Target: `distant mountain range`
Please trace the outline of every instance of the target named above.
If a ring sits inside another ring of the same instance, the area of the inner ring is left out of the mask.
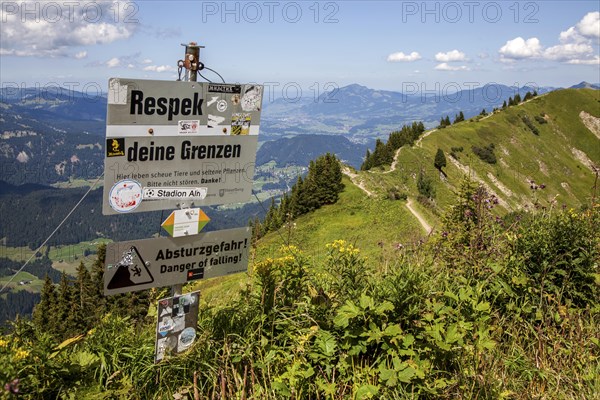
[[[518,88],[495,84],[452,93],[441,88],[434,93],[423,95],[371,89],[355,83],[323,94],[315,99],[302,98],[293,103],[282,98],[264,104],[261,122],[261,142],[307,134],[343,135],[344,139],[326,139],[322,136],[312,136],[267,146],[258,154],[258,164],[265,160],[275,160],[279,163],[297,162],[304,165],[319,152],[332,151],[353,166],[359,165],[365,152],[364,147],[378,137],[386,137],[390,132],[416,120],[423,121],[427,127],[436,126],[442,116],[449,115],[451,119],[462,110],[466,118],[481,113],[484,108],[489,111],[517,93],[523,96],[531,87]],[[0,91],[0,178],[14,184],[33,183],[49,184],[75,177],[92,178],[101,174],[103,167],[103,139],[105,130],[106,98],[103,94],[89,94],[57,87],[21,88],[3,87]],[[583,82],[573,87],[600,88],[599,84]],[[540,95],[555,88],[537,88]]]
[[[598,83],[592,84],[584,81],[576,85],[571,86],[570,88],[575,89],[589,89],[600,90],[600,83]]]
[[[425,93],[418,93],[410,87],[410,93],[371,89],[357,84],[353,84],[323,94],[316,99],[290,102],[283,97],[264,105],[262,126],[266,135],[293,135],[305,133],[327,133],[344,134],[354,141],[364,141],[374,137],[385,137],[392,131],[400,129],[404,124],[421,121],[429,128],[436,126],[441,118],[448,115],[452,120],[461,110],[466,118],[477,115],[484,109],[489,112],[518,93],[522,98],[529,91],[537,90],[539,95],[557,89],[553,87],[534,88],[529,86],[515,87],[498,84],[491,84],[467,90],[456,91],[452,85],[447,87],[439,85],[425,89]]]

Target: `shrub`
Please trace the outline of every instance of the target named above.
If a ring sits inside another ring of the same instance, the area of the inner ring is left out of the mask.
[[[534,134],[539,136],[539,131],[535,125],[532,122],[527,115],[526,115],[521,118],[522,120],[525,124]]]
[[[388,190],[388,198],[391,200],[407,200],[407,194],[403,192],[400,192],[398,188],[394,187]]]
[[[598,273],[598,262],[600,255],[600,214],[596,208],[578,213],[571,209],[536,215],[527,218],[520,224],[510,243],[511,262],[512,274],[517,277],[521,277],[528,291],[535,298],[545,301],[556,301],[559,305],[568,302],[580,307],[585,307],[598,301],[600,294],[595,278]]]
[[[495,164],[497,161],[496,157],[494,153],[494,149],[495,147],[493,143],[492,143],[487,146],[483,147],[472,146],[472,149],[473,153],[477,155],[481,160],[490,164]]]
[[[465,149],[461,146],[459,147],[451,147],[450,157],[451,156],[458,161],[459,157],[457,153],[461,152]]]
[[[433,186],[431,178],[427,176],[423,170],[420,170],[419,175],[417,181],[417,187],[419,194],[426,198],[431,199],[435,198],[435,189]]]

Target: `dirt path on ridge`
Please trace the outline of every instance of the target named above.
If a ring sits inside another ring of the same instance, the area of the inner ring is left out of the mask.
[[[389,170],[382,172],[382,174],[387,174],[392,172],[395,171],[397,164],[398,159],[401,149],[405,146],[403,146],[398,149],[397,149],[393,159],[393,161]]]
[[[421,145],[421,141],[426,137],[435,132],[439,130],[436,128],[429,131],[428,131],[419,138],[415,144],[416,147],[422,147]]]
[[[351,171],[348,167],[344,167],[342,170],[343,174],[347,175],[350,179],[354,185],[358,187],[363,191],[370,197],[374,197],[376,195],[370,191],[364,186],[364,182],[361,180],[359,180],[359,176]]]
[[[415,216],[427,234],[431,233],[432,229],[432,228],[423,217],[420,213],[412,207],[412,199],[408,197],[407,201],[406,206],[409,211]]]

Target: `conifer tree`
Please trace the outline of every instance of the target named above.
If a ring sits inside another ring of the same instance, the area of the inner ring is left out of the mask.
[[[275,214],[277,210],[274,196],[273,198],[272,196],[270,205],[264,220],[264,225],[266,232],[274,231],[278,229],[278,226],[276,226],[275,219]]]
[[[98,321],[102,318],[106,311],[107,303],[104,294],[104,267],[106,256],[106,245],[101,243],[98,247],[96,258],[91,268],[91,291],[90,295],[92,304],[94,304],[94,311],[92,321]]]
[[[514,100],[514,104],[517,105],[521,103],[522,102],[521,97],[519,93],[518,92],[515,96]]]
[[[126,298],[126,307],[120,310],[120,315],[125,316],[131,317],[134,323],[137,325],[141,323],[147,315],[150,302],[150,290],[137,291],[139,292],[128,293],[122,296]]]
[[[439,171],[443,173],[442,168],[446,166],[447,164],[446,158],[442,149],[438,148],[435,156],[434,165]]]
[[[289,202],[289,195],[285,192],[281,198],[280,203],[278,209],[278,213],[277,217],[280,222],[281,220],[282,225],[289,221],[290,217]]]
[[[417,124],[417,128],[416,133],[417,131],[417,137],[425,131],[425,127],[423,122],[421,121],[420,120]]]
[[[57,296],[55,287],[52,281],[48,275],[46,275],[41,292],[41,300],[35,307],[33,313],[33,323],[40,331],[53,332],[57,322],[53,316],[56,306]]]
[[[462,111],[461,110],[459,114],[455,116],[454,124],[464,121],[464,115]]]
[[[73,293],[69,277],[64,270],[61,275],[61,278],[58,289],[56,306],[54,315],[57,321],[55,332],[58,336],[65,337],[73,333],[74,327],[74,314],[73,310],[76,305],[73,301]]]
[[[308,210],[307,209],[305,194],[304,186],[304,182],[303,177],[299,176],[296,183],[292,189],[292,193],[290,203],[290,208],[294,217],[305,214]]]
[[[304,206],[304,213],[312,211],[318,208],[318,202],[317,198],[318,194],[318,189],[316,179],[315,161],[313,159],[309,165],[308,173],[305,179],[301,188],[302,199],[302,203]]]
[[[77,269],[77,278],[75,283],[73,292],[74,296],[74,302],[78,312],[77,319],[77,323],[80,327],[80,332],[89,330],[92,326],[93,320],[93,311],[95,307],[92,299],[93,291],[93,287],[90,273],[89,273],[82,260]]]
[[[440,129],[445,128],[445,122],[444,117],[441,117],[440,122],[437,128]]]
[[[369,149],[367,149],[365,158],[361,166],[361,170],[366,171],[364,170],[369,170],[371,167],[371,153]]]
[[[341,168],[338,160],[333,154],[328,153],[323,156],[319,157],[316,162],[316,173],[317,185],[319,188],[319,205],[330,204],[337,202],[339,193],[343,189]]]
[[[381,166],[385,164],[388,158],[387,154],[388,150],[384,143],[380,139],[376,139],[375,149],[372,156],[373,161],[372,162],[372,167],[377,167]]]
[[[442,117],[442,118],[440,122],[440,128],[444,128],[451,125],[450,119],[448,115],[446,117]]]

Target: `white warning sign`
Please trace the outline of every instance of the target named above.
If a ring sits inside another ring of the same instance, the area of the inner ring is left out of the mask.
[[[201,233],[193,236],[173,237],[162,237],[114,243],[108,243],[106,251],[106,268],[104,276],[104,294],[110,295],[186,283],[193,281],[247,271],[251,233],[248,227]]]

